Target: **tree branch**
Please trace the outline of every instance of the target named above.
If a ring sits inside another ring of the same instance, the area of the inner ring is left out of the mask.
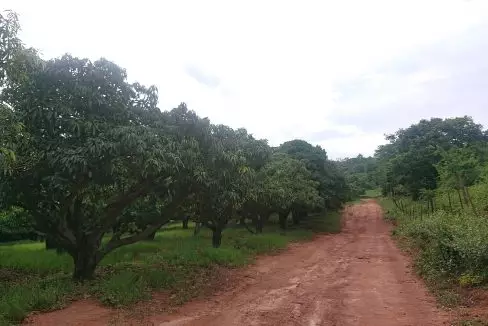
[[[245,227],[251,234],[255,234],[256,232],[249,227],[245,221],[245,217],[242,221],[242,222]]]
[[[202,223],[208,228],[213,231],[217,230],[216,229],[215,225],[213,225],[213,222],[211,225],[209,221],[206,221]]]
[[[108,205],[104,208],[104,219],[101,230],[105,232],[113,225],[124,209],[135,201],[142,196],[146,195],[150,191],[153,184],[153,180],[146,179],[133,186],[130,190],[113,198]]]
[[[105,255],[114,250],[122,246],[128,245],[145,239],[151,234],[156,231],[164,225],[168,223],[170,220],[169,218],[155,225],[149,226],[143,231],[133,236],[127,237],[121,239],[119,235],[115,234],[107,244],[103,248],[101,251],[101,259]]]

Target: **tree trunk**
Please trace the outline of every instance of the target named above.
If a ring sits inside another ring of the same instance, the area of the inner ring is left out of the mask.
[[[75,267],[73,274],[73,279],[80,281],[88,280],[93,279],[95,270],[100,260],[97,254],[97,250],[91,250],[87,248],[81,248],[73,257]]]
[[[54,240],[49,236],[47,236],[45,242],[45,246],[46,250],[56,249],[57,247],[57,246]]]
[[[219,248],[221,245],[222,235],[222,231],[221,229],[216,227],[212,231],[212,246],[215,248]]]
[[[293,225],[295,226],[299,225],[300,221],[300,213],[297,211],[293,211],[292,213],[292,217]]]
[[[287,228],[287,224],[288,212],[286,213],[280,212],[279,215],[279,223],[280,227],[282,230],[286,230]]]
[[[154,240],[155,238],[156,233],[157,231],[152,232],[154,233],[149,234],[147,238],[145,239],[148,240]]]
[[[434,203],[434,199],[432,198],[430,198],[429,201],[430,201],[431,213],[434,213],[435,209]]]
[[[198,222],[197,222],[195,226],[194,232],[193,234],[194,236],[198,235],[202,227],[202,223]]]
[[[262,217],[260,216],[259,215],[256,219],[255,223],[256,233],[260,234],[261,233],[263,232],[263,226],[264,222]]]
[[[479,217],[478,213],[477,212],[476,208],[473,203],[472,199],[469,193],[469,191],[467,187],[465,187],[465,191],[468,198],[470,204],[472,208],[473,212],[475,215],[475,216]]]
[[[447,192],[449,205],[450,211],[451,213],[453,210],[452,203],[450,193],[449,191]]]
[[[57,243],[55,239],[49,236],[47,236],[45,242],[46,250],[53,250],[55,249],[57,254],[61,254],[66,252],[66,251],[62,246]]]
[[[468,194],[467,196],[466,190],[465,183],[463,179],[460,175],[457,176],[458,180],[458,184],[459,188],[461,190],[463,197],[464,203],[467,207],[469,205]]]
[[[467,192],[467,187],[464,187],[463,185],[462,189],[462,193],[464,201],[464,203],[467,207],[470,204],[469,195]]]
[[[183,218],[182,223],[182,228],[184,229],[188,229],[189,219],[190,218],[187,217]]]
[[[458,194],[459,200],[461,207],[461,209],[464,209],[464,207],[460,192],[460,190],[458,189],[456,189]]]

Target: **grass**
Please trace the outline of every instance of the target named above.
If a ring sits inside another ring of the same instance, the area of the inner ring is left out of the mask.
[[[351,205],[360,204],[362,200],[360,196],[359,198],[356,198],[351,200],[346,203],[346,205]]]
[[[396,227],[393,232],[399,246],[408,252],[414,258],[416,270],[425,281],[429,289],[436,297],[439,304],[448,308],[453,308],[472,305],[472,292],[488,285],[488,241],[486,237],[488,230],[488,222],[486,212],[475,216],[470,208],[456,207],[454,202],[450,203],[443,193],[435,198],[436,211],[431,213],[424,209],[423,213],[418,209],[423,203],[404,198],[398,201],[399,209],[389,198],[380,198],[379,202],[383,208],[385,214],[385,218],[395,223]],[[486,186],[476,186],[471,188],[474,199],[478,201],[478,207],[485,207],[487,201],[481,200],[486,194]],[[488,325],[488,321],[484,321],[477,319],[465,319],[455,325]]]
[[[454,325],[461,326],[488,326],[488,322],[478,319],[470,319],[468,320],[462,320],[460,321],[456,324]]]
[[[366,190],[363,196],[361,197],[372,198],[377,198],[382,196],[381,189],[369,189],[371,190]]]
[[[340,213],[331,213],[325,218],[321,216],[313,216],[307,222],[304,228],[289,229],[285,234],[274,225],[266,226],[264,234],[254,235],[241,228],[230,228],[225,230],[222,247],[217,249],[211,247],[211,233],[205,229],[197,236],[193,236],[193,229],[182,230],[180,225],[171,225],[158,233],[154,241],[146,241],[119,248],[103,259],[97,270],[97,279],[80,285],[71,281],[73,262],[67,254],[58,255],[53,251],[45,251],[44,243],[34,242],[26,242],[0,245],[0,322],[0,326],[20,323],[31,311],[45,311],[57,309],[78,298],[89,296],[108,306],[123,307],[142,300],[150,299],[152,291],[164,291],[170,293],[171,304],[180,304],[202,293],[209,285],[218,280],[218,269],[222,267],[231,268],[243,266],[253,261],[258,254],[273,253],[285,248],[289,242],[312,239],[314,232],[340,232]]]
[[[349,205],[360,204],[362,199],[374,198],[378,198],[382,197],[381,189],[369,189],[371,190],[366,190],[364,193],[353,199],[346,203]]]

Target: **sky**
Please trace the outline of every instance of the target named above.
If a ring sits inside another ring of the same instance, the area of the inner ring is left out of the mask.
[[[0,9],[12,9],[19,14],[22,27],[21,37],[25,44],[37,48],[46,59],[60,56],[65,53],[94,60],[104,57],[127,69],[130,80],[158,86],[161,110],[168,110],[183,102],[200,115],[235,128],[244,127],[257,138],[266,138],[273,147],[291,139],[300,138],[323,147],[332,159],[373,154],[378,145],[385,143],[384,134],[392,133],[424,118],[471,115],[479,124],[488,125],[488,0],[265,0],[217,0],[109,1],[1,0]]]

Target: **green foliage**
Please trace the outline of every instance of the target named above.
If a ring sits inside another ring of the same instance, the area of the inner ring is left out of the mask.
[[[344,159],[337,162],[338,166],[343,172],[350,190],[349,199],[352,199],[364,194],[368,190],[378,188],[379,185],[377,176],[378,170],[377,160],[373,157],[365,157],[360,154],[357,157]]]
[[[436,166],[442,186],[447,189],[461,189],[466,186],[470,186],[479,180],[481,172],[481,159],[474,148],[466,147],[462,148],[454,147],[446,151],[441,151],[441,159]]]
[[[0,88],[4,85],[6,79],[11,71],[9,69],[14,56],[21,48],[21,42],[17,35],[20,29],[20,25],[18,19],[17,13],[10,11],[5,11],[0,13]]]
[[[341,220],[341,213],[336,211],[331,212],[316,214],[309,216],[306,221],[304,227],[315,232],[338,233],[340,232],[342,227]]]
[[[13,206],[6,210],[0,212],[0,242],[7,242],[28,239],[36,239],[37,235],[34,229],[34,225],[31,216],[24,210],[22,208]]]
[[[335,162],[328,160],[326,151],[319,146],[313,146],[305,141],[301,140],[293,140],[283,143],[277,150],[287,154],[293,158],[302,161],[305,165],[307,169],[311,172],[313,180],[319,183],[318,186],[319,195],[325,200],[325,208],[337,209],[348,199],[349,191],[344,175]]]
[[[379,147],[376,153],[378,164],[378,181],[381,185],[383,194],[389,197],[381,200],[387,218],[395,222],[399,226],[393,232],[412,247],[417,257],[417,268],[439,295],[440,301],[446,305],[457,305],[460,301],[460,295],[453,289],[452,285],[468,287],[482,285],[488,283],[488,243],[486,235],[488,231],[488,186],[486,174],[488,144],[485,131],[469,117],[423,120],[418,123],[387,137],[390,143]]]
[[[310,210],[323,207],[323,203],[324,199],[320,196],[317,188],[319,184],[312,179],[312,173],[308,170],[303,162],[293,158],[287,154],[279,153],[275,153],[268,164],[262,169],[263,179],[260,186],[268,196],[268,200],[278,210],[290,211],[293,205],[298,205],[303,206]]]
[[[364,193],[364,197],[373,198],[377,198],[381,196],[381,190],[379,189],[367,189]]]
[[[146,299],[150,299],[150,294],[148,285],[142,276],[130,270],[121,271],[109,277],[98,289],[100,292],[100,301],[105,304],[113,306],[122,306]]]
[[[11,285],[7,284],[0,288],[2,291],[2,296],[0,296],[0,325],[4,321],[6,325],[16,324],[22,321],[30,311],[43,311],[50,310],[54,308],[59,308],[68,295],[73,292],[75,286],[69,278],[63,277],[56,278],[42,279],[34,279]]]
[[[448,277],[452,276],[466,280],[467,275],[470,275],[470,280],[476,280],[476,283],[488,282],[488,275],[486,271],[488,264],[488,240],[486,236],[488,229],[488,221],[471,214],[464,214],[460,216],[452,215],[442,211],[437,212],[422,219],[416,219],[408,223],[403,224],[399,230],[401,234],[413,239],[418,247],[422,249],[419,266],[428,277],[444,276]]]
[[[483,131],[481,125],[474,123],[470,116],[446,119],[433,118],[429,120],[422,120],[406,129],[401,129],[394,134],[386,137],[390,144],[379,146],[375,155],[379,163],[379,170],[381,174],[378,178],[381,183],[384,194],[394,193],[397,186],[402,186],[405,193],[415,199],[419,199],[421,188],[430,190],[438,188],[437,181],[439,175],[436,165],[443,159],[443,153],[455,148],[463,149],[469,146],[476,148],[481,144],[486,144],[486,135]]]
[[[0,175],[6,175],[12,173],[12,168],[16,160],[16,156],[15,152],[17,148],[17,143],[23,141],[22,126],[17,120],[12,110],[6,105],[0,102]]]
[[[68,55],[48,60],[42,59],[35,50],[26,48],[17,36],[20,25],[14,12],[0,14],[0,166],[3,176],[0,180],[0,208],[6,209],[0,221],[0,234],[24,234],[27,227],[49,239],[48,246],[68,254],[73,260],[73,278],[83,280],[94,278],[96,266],[115,249],[154,237],[156,231],[171,220],[190,216],[195,222],[212,230],[212,245],[220,248],[223,231],[231,221],[252,219],[259,234],[270,214],[279,212],[283,227],[291,210],[295,225],[311,211],[327,208],[339,208],[344,201],[348,190],[342,173],[321,148],[300,140],[288,142],[279,147],[282,157],[277,154],[271,158],[272,150],[265,140],[257,140],[244,129],[235,130],[225,125],[215,125],[188,109],[184,103],[169,112],[162,112],[158,107],[158,89],[128,82],[126,70],[103,58],[93,61]],[[24,215],[20,218],[12,209],[19,206]]]
[[[419,251],[418,266],[420,270],[428,279],[436,282],[441,278],[465,286],[475,286],[488,283],[488,241],[486,235],[488,231],[488,220],[484,209],[481,214],[476,214],[468,207],[464,206],[462,198],[457,199],[454,195],[440,189],[431,200],[435,208],[433,214],[429,209],[429,204],[425,202],[412,201],[410,198],[382,199],[381,203],[388,218],[393,218],[398,226],[394,233],[407,241]],[[482,183],[469,188],[473,204],[485,208],[487,204],[487,196],[488,184]]]
[[[196,213],[206,226],[213,231],[212,245],[220,248],[222,232],[230,220],[236,216],[237,212],[248,198],[256,195],[252,193],[252,184],[255,173],[254,169],[264,164],[267,156],[267,145],[266,141],[255,140],[245,129],[234,130],[226,126],[220,125],[210,127],[211,136],[208,141],[204,141],[201,147],[202,152],[195,171],[195,189]]]

